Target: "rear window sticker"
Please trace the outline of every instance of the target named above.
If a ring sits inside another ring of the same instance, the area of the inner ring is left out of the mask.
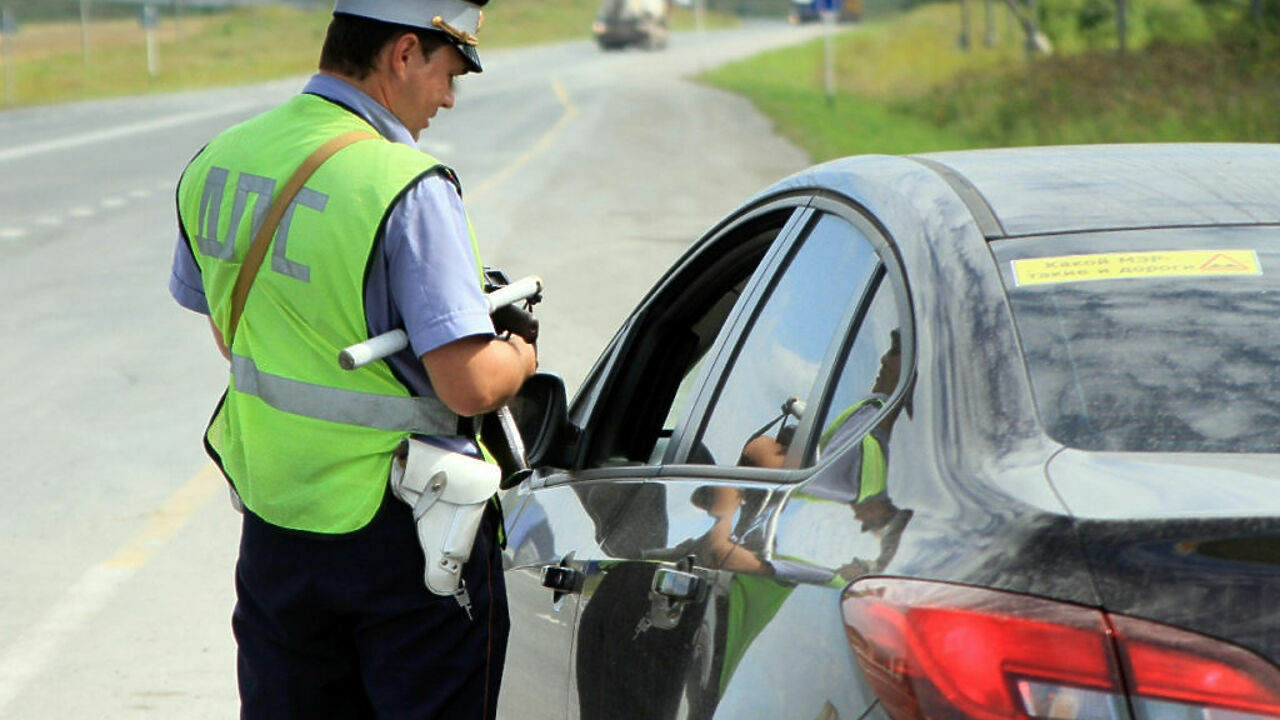
[[[1011,261],[1015,282],[1019,286],[1133,278],[1146,278],[1184,276],[1253,275],[1263,274],[1255,250],[1175,250],[1171,251],[1122,252],[1021,259]]]

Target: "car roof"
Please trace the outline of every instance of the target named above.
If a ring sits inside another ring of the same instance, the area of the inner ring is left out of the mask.
[[[1280,224],[1280,144],[1147,144],[1039,147],[943,152],[909,156],[940,174],[969,206],[987,238],[992,238],[1132,228],[1223,225]]]

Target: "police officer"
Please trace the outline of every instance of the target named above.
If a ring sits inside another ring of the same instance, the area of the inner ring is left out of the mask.
[[[454,172],[417,148],[416,140],[440,109],[453,107],[455,79],[482,68],[476,50],[484,0],[337,0],[316,73],[298,96],[215,137],[188,165],[177,188],[180,229],[169,290],[182,306],[209,316],[215,341],[230,364],[229,385],[206,432],[206,449],[223,471],[244,514],[236,576],[237,602],[233,616],[243,717],[251,718],[493,718],[508,630],[499,545],[500,513],[487,512],[462,576],[471,606],[428,591],[410,508],[387,493],[393,450],[410,434],[454,451],[476,454],[470,419],[503,405],[536,369],[536,349],[519,338],[496,335],[481,291],[481,266]],[[353,372],[342,371],[335,360],[340,348],[398,327],[407,331],[411,349]],[[307,179],[292,196],[282,190],[296,174]]]

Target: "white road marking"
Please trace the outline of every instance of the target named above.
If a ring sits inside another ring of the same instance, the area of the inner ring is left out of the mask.
[[[6,707],[36,678],[42,673],[70,638],[83,629],[115,596],[124,583],[181,529],[192,514],[206,503],[224,483],[219,472],[212,464],[208,464],[170,497],[153,515],[144,528],[109,560],[91,568],[55,603],[35,622],[29,625],[0,655],[0,717],[4,716]]]
[[[43,153],[79,147],[128,136],[205,120],[223,115],[242,112],[256,106],[249,103],[241,103],[207,110],[177,114],[61,138],[19,146],[0,151],[0,162],[23,158]]]
[[[98,207],[81,206],[73,207],[66,211],[66,216],[81,219],[93,217],[98,214],[99,210],[110,210],[122,208],[128,204],[128,199],[120,197],[108,197],[100,200]],[[26,229],[15,227],[0,227],[0,239],[9,240],[25,237],[28,233]],[[57,227],[63,225],[66,221],[66,217],[50,216],[42,216],[33,220],[34,224],[45,227]],[[129,197],[139,199],[146,198],[152,196],[152,191],[147,189],[135,189],[128,193]]]
[[[31,625],[7,648],[0,662],[0,713],[47,666],[67,639],[95,615],[116,593],[119,588],[137,568],[99,566],[90,569],[35,624]]]

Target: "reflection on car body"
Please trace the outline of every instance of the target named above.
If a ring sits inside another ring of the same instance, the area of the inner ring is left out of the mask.
[[[787,178],[742,206],[701,238],[644,299],[603,354],[570,407],[555,376],[537,375],[516,404],[537,471],[504,495],[511,540],[506,554],[513,626],[501,711],[519,718],[988,718],[1078,720],[1280,719],[1280,463],[1275,462],[1280,414],[1280,347],[1269,328],[1280,314],[1280,145],[1153,145],[1026,149],[844,159]]]

